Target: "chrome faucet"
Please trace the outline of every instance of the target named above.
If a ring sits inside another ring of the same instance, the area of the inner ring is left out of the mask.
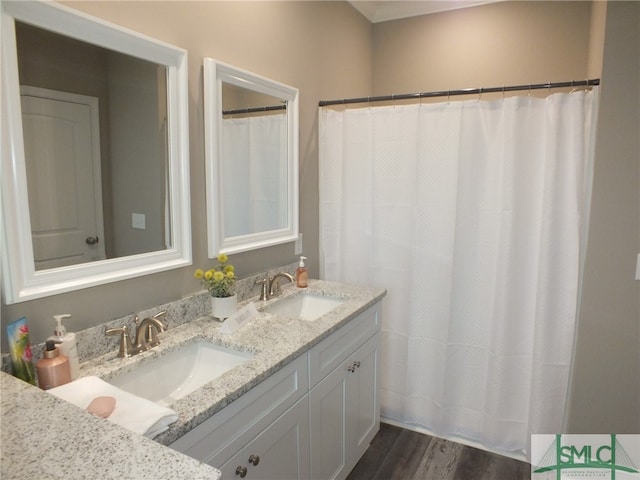
[[[166,326],[160,319],[166,315],[166,311],[161,311],[152,317],[143,319],[141,322],[136,314],[135,318],[136,330],[134,335],[135,339],[135,344],[131,339],[127,325],[115,328],[105,328],[105,335],[109,336],[114,335],[120,335],[120,343],[118,357],[123,358],[134,356],[155,346],[159,345],[158,333],[166,331]]]

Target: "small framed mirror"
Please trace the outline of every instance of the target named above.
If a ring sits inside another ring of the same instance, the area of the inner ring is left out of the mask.
[[[187,51],[169,45],[52,2],[2,2],[2,224],[3,296],[7,305],[179,267],[191,264],[190,192],[189,188]]]
[[[210,259],[222,252],[227,254],[251,250],[277,244],[295,241],[298,237],[298,104],[299,91],[295,88],[209,58],[204,59],[205,140],[207,203],[208,251]]]

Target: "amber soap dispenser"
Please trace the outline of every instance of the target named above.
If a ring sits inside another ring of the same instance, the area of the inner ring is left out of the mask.
[[[296,280],[298,288],[306,288],[308,285],[308,272],[304,262],[308,258],[301,255],[298,268],[296,270]]]
[[[65,356],[60,354],[60,350],[56,346],[55,341],[51,340],[46,340],[46,348],[43,353],[43,358],[37,362],[36,367],[39,385],[41,389],[46,390],[71,382],[69,359]]]

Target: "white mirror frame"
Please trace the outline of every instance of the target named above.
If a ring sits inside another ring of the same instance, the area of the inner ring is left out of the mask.
[[[220,253],[229,254],[252,250],[283,243],[296,241],[298,237],[298,179],[299,91],[295,88],[218,61],[210,58],[204,58],[204,116],[205,138],[206,190],[208,244],[208,256],[213,259]],[[222,86],[223,82],[282,99],[287,102],[287,166],[288,182],[287,223],[286,228],[232,237],[224,237],[223,227],[224,209],[222,198],[220,171],[222,151]]]
[[[2,28],[2,126],[0,142],[2,146],[0,167],[2,171],[2,231],[3,292],[5,304],[21,302],[190,265],[191,261],[191,242],[188,134],[188,84],[187,51],[51,2],[3,1],[1,14]],[[35,271],[27,190],[14,20],[26,23],[86,42],[167,66],[168,116],[168,180],[170,192],[171,249],[46,270]]]

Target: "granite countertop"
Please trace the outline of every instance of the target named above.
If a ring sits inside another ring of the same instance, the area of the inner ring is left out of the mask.
[[[161,345],[128,359],[117,358],[114,351],[81,364],[80,376],[95,375],[107,380],[127,372],[152,359],[175,350],[188,343],[203,340],[235,349],[254,352],[252,358],[169,406],[179,414],[179,419],[165,432],[151,440],[87,413],[76,407],[2,372],[2,462],[1,479],[30,478],[43,475],[47,478],[149,478],[158,479],[187,478],[218,478],[219,471],[166,447],[315,345],[382,298],[386,292],[382,289],[311,280],[306,291],[319,295],[342,298],[345,302],[315,321],[294,320],[262,311],[251,322],[230,335],[223,335],[219,331],[222,324],[208,317],[199,318],[160,334]],[[300,292],[294,285],[286,285],[281,296],[266,302],[254,298],[240,304],[239,308],[252,301],[260,311],[265,306]]]
[[[220,478],[220,471],[147,438],[124,429],[115,424],[92,415],[2,371],[0,376],[2,424],[1,437],[2,446],[0,476],[3,480],[44,478],[49,479],[174,479],[205,479],[214,480]]]

